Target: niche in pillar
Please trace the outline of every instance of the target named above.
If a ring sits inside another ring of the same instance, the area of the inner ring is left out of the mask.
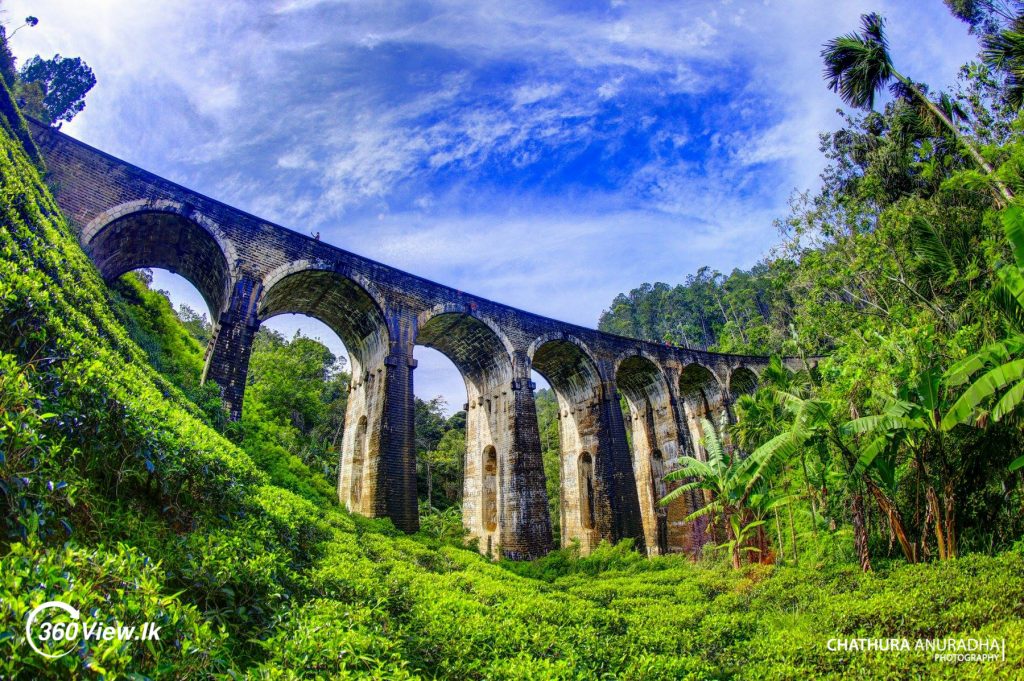
[[[580,518],[583,528],[587,530],[593,530],[595,526],[595,487],[593,459],[589,453],[585,452],[579,458],[578,473],[580,488],[579,492],[580,504]]]
[[[353,445],[351,476],[350,509],[354,511],[361,511],[363,483],[365,468],[367,429],[367,416],[362,416],[359,420],[356,429]]]
[[[492,446],[488,446],[483,453],[482,497],[481,502],[483,528],[487,532],[492,533],[497,529],[498,515],[497,497],[498,489],[498,463],[496,449]]]

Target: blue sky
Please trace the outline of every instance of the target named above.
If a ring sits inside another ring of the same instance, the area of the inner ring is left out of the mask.
[[[938,88],[954,82],[959,65],[973,57],[978,45],[938,0],[743,2],[489,2],[393,2],[314,0],[179,2],[5,0],[3,22],[16,25],[28,13],[40,18],[39,26],[19,32],[11,46],[22,61],[37,53],[82,56],[99,78],[83,112],[63,130],[95,146],[196,190],[299,231],[318,231],[330,243],[423,276],[534,312],[593,327],[614,296],[647,281],[678,282],[704,264],[724,271],[753,265],[777,239],[772,220],[783,217],[792,191],[814,187],[822,167],[817,132],[836,127],[838,99],[823,83],[818,53],[824,40],[856,28],[860,13],[876,10],[887,17],[894,60],[902,72]],[[452,364],[418,347],[417,393],[424,398],[441,393],[458,409],[465,391]],[[297,318],[270,322],[289,333],[298,327],[341,348],[321,326]],[[198,295],[169,276],[157,278],[174,296],[200,308]]]

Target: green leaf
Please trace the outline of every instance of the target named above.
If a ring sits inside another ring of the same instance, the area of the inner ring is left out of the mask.
[[[943,418],[941,424],[943,429],[948,430],[956,425],[970,421],[975,409],[978,405],[994,396],[1009,385],[1024,380],[1024,359],[1019,359],[998,366],[980,377],[967,389],[953,405]]]
[[[1005,234],[1010,244],[1018,268],[1024,268],[1024,212],[1018,205],[1012,205],[1003,210],[1002,219]]]
[[[1024,455],[1014,460],[1009,466],[1009,471],[1013,472],[1022,468],[1024,468]]]
[[[922,216],[915,216],[911,219],[910,226],[915,256],[923,263],[927,265],[929,270],[942,273],[946,276],[957,269],[954,259],[930,221]]]

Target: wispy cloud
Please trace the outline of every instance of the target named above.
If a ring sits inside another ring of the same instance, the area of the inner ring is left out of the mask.
[[[304,0],[144,3],[127,0],[8,0],[8,18],[34,14],[42,23],[17,35],[14,47],[19,58],[58,52],[83,56],[100,78],[84,112],[65,130],[99,147],[230,203],[363,254],[470,291],[569,321],[592,325],[614,295],[649,280],[679,281],[703,263],[724,270],[755,263],[775,239],[771,220],[782,215],[791,190],[813,186],[824,163],[817,149],[817,132],[835,126],[838,98],[823,87],[818,54],[822,41],[856,26],[859,13],[874,9],[888,16],[894,58],[905,72],[939,87],[949,84],[977,46],[940,3],[791,0],[784,2],[501,2],[497,0],[448,0],[403,4],[365,0]]]

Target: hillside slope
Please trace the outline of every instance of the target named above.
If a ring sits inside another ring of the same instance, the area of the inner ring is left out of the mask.
[[[869,576],[848,568],[750,568],[742,572],[672,557],[648,560],[623,547],[603,547],[586,560],[561,552],[530,566],[492,565],[472,551],[398,533],[387,523],[361,519],[268,484],[268,477],[245,454],[203,423],[202,412],[149,365],[110,311],[108,291],[76,241],[23,147],[8,131],[0,131],[0,496],[4,509],[0,562],[0,678],[121,677],[200,678],[221,675],[273,678],[366,676],[376,678],[620,678],[627,679],[837,677],[855,673],[989,678],[1022,669],[1024,652],[1012,643],[1024,639],[1024,555],[974,556],[937,565],[900,566]],[[24,620],[33,606],[59,598],[104,624],[155,622],[162,628],[159,642],[82,641],[62,658],[50,661],[28,648]],[[930,637],[961,634],[1008,639],[1006,662],[957,666],[931,662],[924,654],[830,653],[827,639],[866,636]]]

